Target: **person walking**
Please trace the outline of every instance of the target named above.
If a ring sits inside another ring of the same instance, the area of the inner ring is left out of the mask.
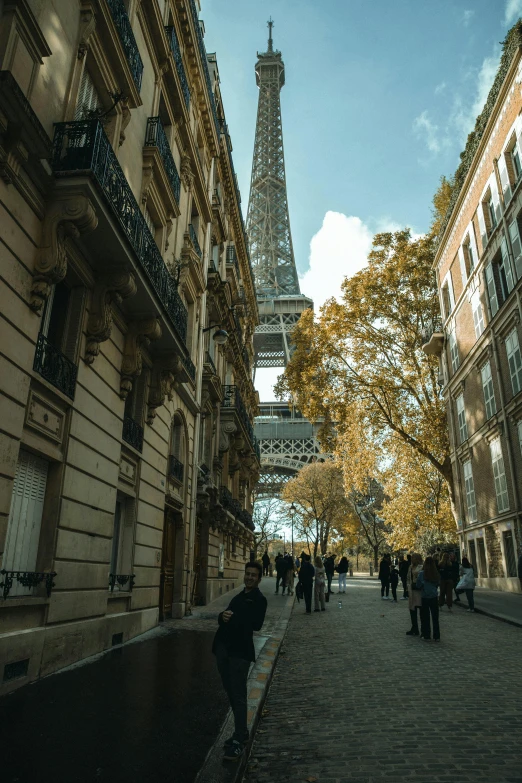
[[[459,571],[461,577],[457,585],[456,593],[459,595],[464,592],[468,602],[468,612],[474,612],[475,610],[474,598],[475,580],[474,570],[467,557],[463,557]]]
[[[379,565],[379,569],[378,578],[381,582],[381,600],[389,600],[390,574],[390,564],[389,555],[384,555]]]
[[[422,604],[421,589],[417,589],[417,579],[419,574],[422,569],[423,562],[421,554],[416,553],[411,554],[411,563],[409,568],[407,577],[408,595],[409,608],[411,621],[411,629],[405,633],[410,636],[419,636],[418,611],[420,611]]]
[[[333,578],[335,571],[335,561],[334,556],[330,554],[325,558],[324,564],[327,582],[327,593],[330,594],[332,593],[331,586]]]
[[[325,587],[326,581],[325,568],[321,558],[318,554],[314,560],[315,573],[314,594],[314,612],[325,611]]]
[[[403,590],[403,595],[400,600],[406,600],[408,597],[408,590],[407,577],[411,559],[411,555],[408,555],[408,559],[404,559],[404,555],[399,555],[399,561],[398,568]]]
[[[270,559],[268,552],[265,548],[265,551],[262,557],[263,571],[263,576],[268,576],[269,573]]]
[[[447,604],[449,611],[452,611],[453,595],[453,590],[454,586],[453,577],[454,569],[451,562],[449,553],[447,552],[442,554],[438,569],[440,576],[440,585],[439,606],[441,607]]]
[[[279,589],[280,583],[284,592],[284,579],[286,571],[286,563],[280,552],[275,558],[276,576],[276,585],[275,594],[279,594]]]
[[[294,585],[295,565],[294,560],[292,555],[289,555],[287,561],[287,568],[285,578],[285,587],[286,585],[288,595],[293,595],[294,591]]]
[[[311,615],[311,606],[313,586],[315,570],[311,563],[311,559],[309,554],[303,553],[301,559],[301,567],[299,571],[299,581],[302,585],[305,603],[306,613]]]
[[[349,565],[347,558],[343,556],[340,561],[336,568],[338,573],[339,587],[339,594],[346,593],[346,581]]]
[[[453,585],[453,589],[455,594],[455,601],[460,603],[460,598],[457,592],[457,585],[459,581],[460,577],[459,568],[459,564],[455,553],[450,551],[449,555]]]
[[[218,615],[218,629],[215,635],[212,648],[220,675],[231,706],[234,718],[234,733],[224,744],[224,758],[231,761],[237,761],[243,755],[244,745],[248,742],[249,736],[247,721],[247,679],[251,662],[255,661],[255,653],[252,632],[260,630],[264,621],[268,602],[259,589],[263,569],[260,562],[248,562],[245,567],[243,591],[233,597],[226,610]]]
[[[399,580],[399,571],[396,565],[390,565],[390,583],[392,592],[393,602],[397,603],[397,588]]]
[[[417,588],[421,588],[421,593],[422,603],[420,611],[421,619],[421,638],[426,641],[431,641],[430,615],[433,628],[433,639],[436,643],[440,641],[438,589],[440,581],[440,577],[433,557],[429,556],[425,560],[422,570],[419,572],[416,584]]]

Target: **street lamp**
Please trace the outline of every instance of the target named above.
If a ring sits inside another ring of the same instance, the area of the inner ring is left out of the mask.
[[[217,329],[212,336],[215,343],[219,345],[224,345],[228,340],[229,335],[221,326],[220,324],[216,324],[203,329],[203,333],[204,333],[213,329]]]
[[[291,519],[291,549],[292,557],[294,554],[294,517],[297,510],[297,509],[292,501],[289,511]]]

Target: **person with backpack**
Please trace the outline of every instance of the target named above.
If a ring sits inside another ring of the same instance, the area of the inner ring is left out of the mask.
[[[349,568],[349,564],[347,559],[344,555],[335,569],[338,573],[339,577],[339,594],[343,593],[344,595],[346,592],[346,581],[347,575]]]
[[[378,578],[381,583],[381,600],[389,600],[390,574],[391,569],[389,555],[384,555],[379,565],[379,569]]]
[[[472,566],[467,557],[463,557],[461,565],[459,570],[461,578],[457,585],[456,591],[458,596],[459,595],[464,592],[468,602],[468,612],[474,612],[475,610],[474,600],[475,578],[473,566]]]
[[[315,570],[311,563],[311,559],[309,554],[303,553],[301,559],[301,567],[299,571],[299,581],[302,587],[305,602],[306,612],[307,614],[311,614],[311,607],[312,595],[315,572]]]
[[[321,558],[318,554],[314,559],[315,572],[314,595],[314,612],[325,611],[325,582],[326,584],[325,569]]]
[[[327,582],[327,593],[328,595],[332,593],[331,586],[335,571],[335,561],[334,556],[329,554],[324,561],[324,565]]]
[[[433,557],[427,556],[424,562],[423,568],[419,573],[417,578],[416,587],[421,589],[421,595],[422,603],[420,612],[421,620],[421,638],[425,641],[431,641],[430,614],[433,627],[433,639],[436,643],[440,641],[438,589],[440,581],[440,577]]]

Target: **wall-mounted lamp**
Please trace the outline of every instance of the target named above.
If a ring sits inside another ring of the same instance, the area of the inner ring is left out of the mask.
[[[212,337],[215,343],[219,345],[223,345],[227,342],[229,337],[228,332],[223,329],[220,324],[216,324],[203,329],[203,333],[207,332],[213,329],[216,329]]]

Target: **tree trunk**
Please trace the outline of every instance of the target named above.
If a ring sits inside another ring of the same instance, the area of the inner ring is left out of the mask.
[[[448,488],[451,510],[454,517],[457,528],[458,528],[459,514],[455,502],[455,490],[454,479],[451,460],[449,455],[445,458],[441,471]]]
[[[379,545],[377,544],[373,546],[374,552],[374,568],[377,570],[379,566]]]

